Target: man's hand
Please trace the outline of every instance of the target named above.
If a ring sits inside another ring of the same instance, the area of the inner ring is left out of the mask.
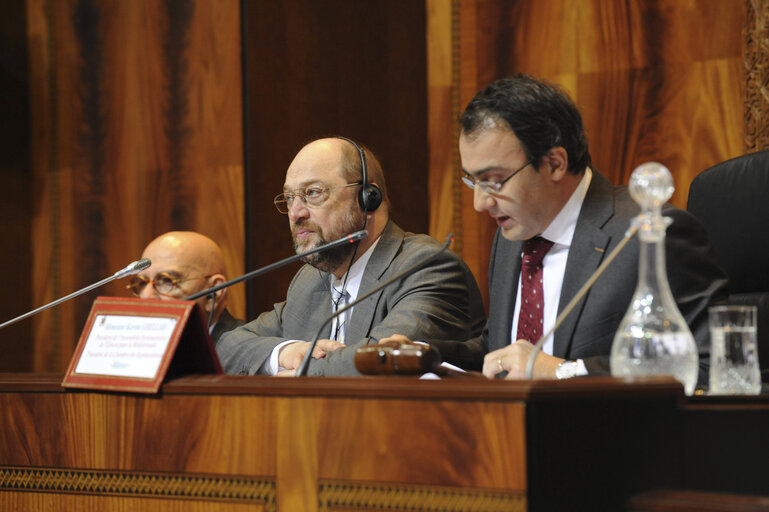
[[[282,347],[279,353],[278,358],[279,366],[287,370],[296,370],[301,363],[310,345],[310,342],[295,342]],[[331,352],[340,348],[345,347],[345,345],[336,341],[327,339],[319,339],[313,352],[312,357],[318,359],[325,357],[326,353]]]
[[[409,338],[403,335],[399,334],[393,334],[392,336],[385,338],[379,340],[378,344],[395,343],[413,343]]]
[[[502,371],[508,371],[506,379],[524,379],[527,363],[534,347],[531,343],[525,340],[519,340],[514,343],[503,348],[489,353],[484,357],[483,373],[487,378],[492,378]],[[539,379],[556,379],[555,371],[557,366],[565,360],[540,352],[537,356],[533,368],[533,377]]]

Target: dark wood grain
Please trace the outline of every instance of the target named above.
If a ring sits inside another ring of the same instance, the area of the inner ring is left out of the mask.
[[[292,254],[292,246],[287,217],[276,211],[271,200],[281,191],[287,167],[300,148],[314,138],[343,134],[374,150],[382,162],[392,203],[392,218],[408,231],[428,232],[426,81],[425,3],[408,0],[371,0],[364,2],[353,0],[292,0],[284,1],[258,0],[244,3],[244,28],[246,91],[246,128],[248,263],[250,268],[258,268]],[[298,266],[291,266],[261,277],[249,287],[249,316],[254,317],[285,297],[285,291]]]
[[[32,128],[35,223],[32,232],[33,303],[41,305],[105,278],[138,258],[147,242],[168,230],[195,230],[214,238],[224,248],[227,271],[233,277],[244,273],[242,110],[239,21],[241,5],[235,0],[212,2],[205,0],[175,0],[126,2],[33,0],[26,3],[29,22]],[[127,295],[124,280],[104,286],[34,319],[34,367],[40,370],[61,370],[66,366],[94,298],[99,295]],[[243,286],[230,289],[230,309],[238,316],[245,316]]]
[[[258,502],[269,510],[302,510],[337,509],[418,511],[525,510],[550,510],[549,504],[573,503],[574,495],[552,493],[553,483],[572,490],[592,478],[592,485],[608,489],[597,503],[617,503],[650,482],[676,485],[680,481],[672,475],[680,463],[674,450],[646,450],[656,437],[636,443],[632,458],[616,457],[616,464],[602,464],[642,430],[653,433],[672,426],[682,386],[670,378],[647,379],[630,384],[616,379],[575,379],[569,382],[510,382],[476,379],[433,381],[392,378],[324,378],[282,379],[265,377],[191,376],[168,382],[156,396],[51,389],[52,375],[40,375],[37,389],[29,375],[0,374],[0,490],[0,506],[31,506],[51,492],[76,503],[76,510],[97,510],[102,501],[67,498],[77,490],[93,497],[117,496],[128,510],[137,497],[210,502],[212,510],[227,510],[226,505]],[[562,456],[574,457],[591,467],[588,473],[579,465],[562,465],[555,480],[547,476],[554,462]],[[604,486],[605,480],[619,477],[630,483]],[[568,425],[572,443],[556,434]],[[10,492],[23,483],[26,495]],[[610,419],[604,411],[623,411]],[[265,493],[246,492],[267,486]]]
[[[691,179],[707,167],[745,152],[743,38],[747,3],[741,0],[680,2],[673,0],[619,2],[585,1],[581,2],[528,0],[512,2],[462,0],[454,2],[427,2],[443,22],[429,24],[430,94],[460,98],[453,105],[456,117],[477,91],[492,81],[521,71],[562,85],[581,108],[595,168],[616,184],[626,184],[633,169],[646,161],[660,161],[670,169],[677,187],[671,203],[684,208]],[[449,187],[444,175],[458,172],[458,162],[449,170],[445,161],[434,161],[431,166],[433,212],[440,211],[441,220],[431,219],[431,230],[445,229],[446,215],[461,200],[461,222],[454,215],[454,229],[462,240],[461,253],[484,288],[487,277],[488,251],[495,228],[485,214],[473,212],[472,195],[455,191],[461,186],[455,178]],[[446,122],[438,110],[447,108],[448,100],[430,102],[430,153],[449,154],[456,146],[456,134],[434,125]],[[753,100],[761,102],[760,93]]]

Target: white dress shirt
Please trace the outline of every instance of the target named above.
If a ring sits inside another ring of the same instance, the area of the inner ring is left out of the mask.
[[[569,252],[581,208],[592,178],[592,171],[588,166],[582,179],[565,205],[543,232],[540,236],[554,243],[543,259],[543,300],[544,304],[543,321],[543,332],[548,333],[553,326],[557,317],[559,301]],[[516,341],[517,330],[521,299],[521,284],[519,279],[516,298],[516,305],[513,318],[511,334],[511,343]],[[542,352],[553,355],[553,335],[551,334],[543,343]],[[578,374],[587,374],[583,362],[579,360]]]

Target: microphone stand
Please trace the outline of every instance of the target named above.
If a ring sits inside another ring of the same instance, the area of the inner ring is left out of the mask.
[[[606,259],[590,277],[558,316],[552,328],[547,332],[535,343],[534,348],[528,359],[524,377],[527,381],[532,379],[534,361],[541,350],[545,340],[555,332],[576,306],[577,304],[592,287],[595,282],[610,265],[616,257],[633,237],[636,235],[639,228],[639,221],[637,218],[632,221],[631,225],[625,233],[624,237]]]
[[[0,329],[4,328],[59,304],[83,294],[93,289],[115,280],[126,276],[135,274],[149,267],[151,263],[149,259],[145,258],[132,263],[109,277],[70,294],[66,296],[53,301],[43,306],[0,324]]]
[[[312,354],[323,331],[331,322],[335,318],[384,288],[410,274],[446,250],[453,240],[453,236],[450,232],[446,237],[445,241],[441,248],[436,252],[431,254],[402,272],[382,283],[350,303],[336,311],[321,324],[304,357],[296,372],[295,377],[301,377],[306,374]]]
[[[339,246],[348,243],[354,243],[368,236],[367,230],[361,230],[329,243],[302,253],[291,256],[277,262],[255,270],[241,276],[186,297],[182,300],[195,300],[206,295],[215,293],[220,290],[241,282],[263,274],[293,262],[297,261],[315,253]]]

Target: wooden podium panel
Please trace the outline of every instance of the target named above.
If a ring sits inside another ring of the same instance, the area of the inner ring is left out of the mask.
[[[671,379],[649,379],[632,384],[614,379],[577,379],[567,382],[509,382],[468,379],[421,381],[410,378],[319,378],[291,379],[231,376],[190,376],[165,383],[158,396],[62,390],[59,375],[0,374],[0,510],[47,509],[90,511],[110,509],[152,511],[157,510],[374,511],[453,511],[619,509],[629,495],[657,487],[677,488],[681,482],[681,450],[677,448],[681,426],[679,409],[682,387]]]

